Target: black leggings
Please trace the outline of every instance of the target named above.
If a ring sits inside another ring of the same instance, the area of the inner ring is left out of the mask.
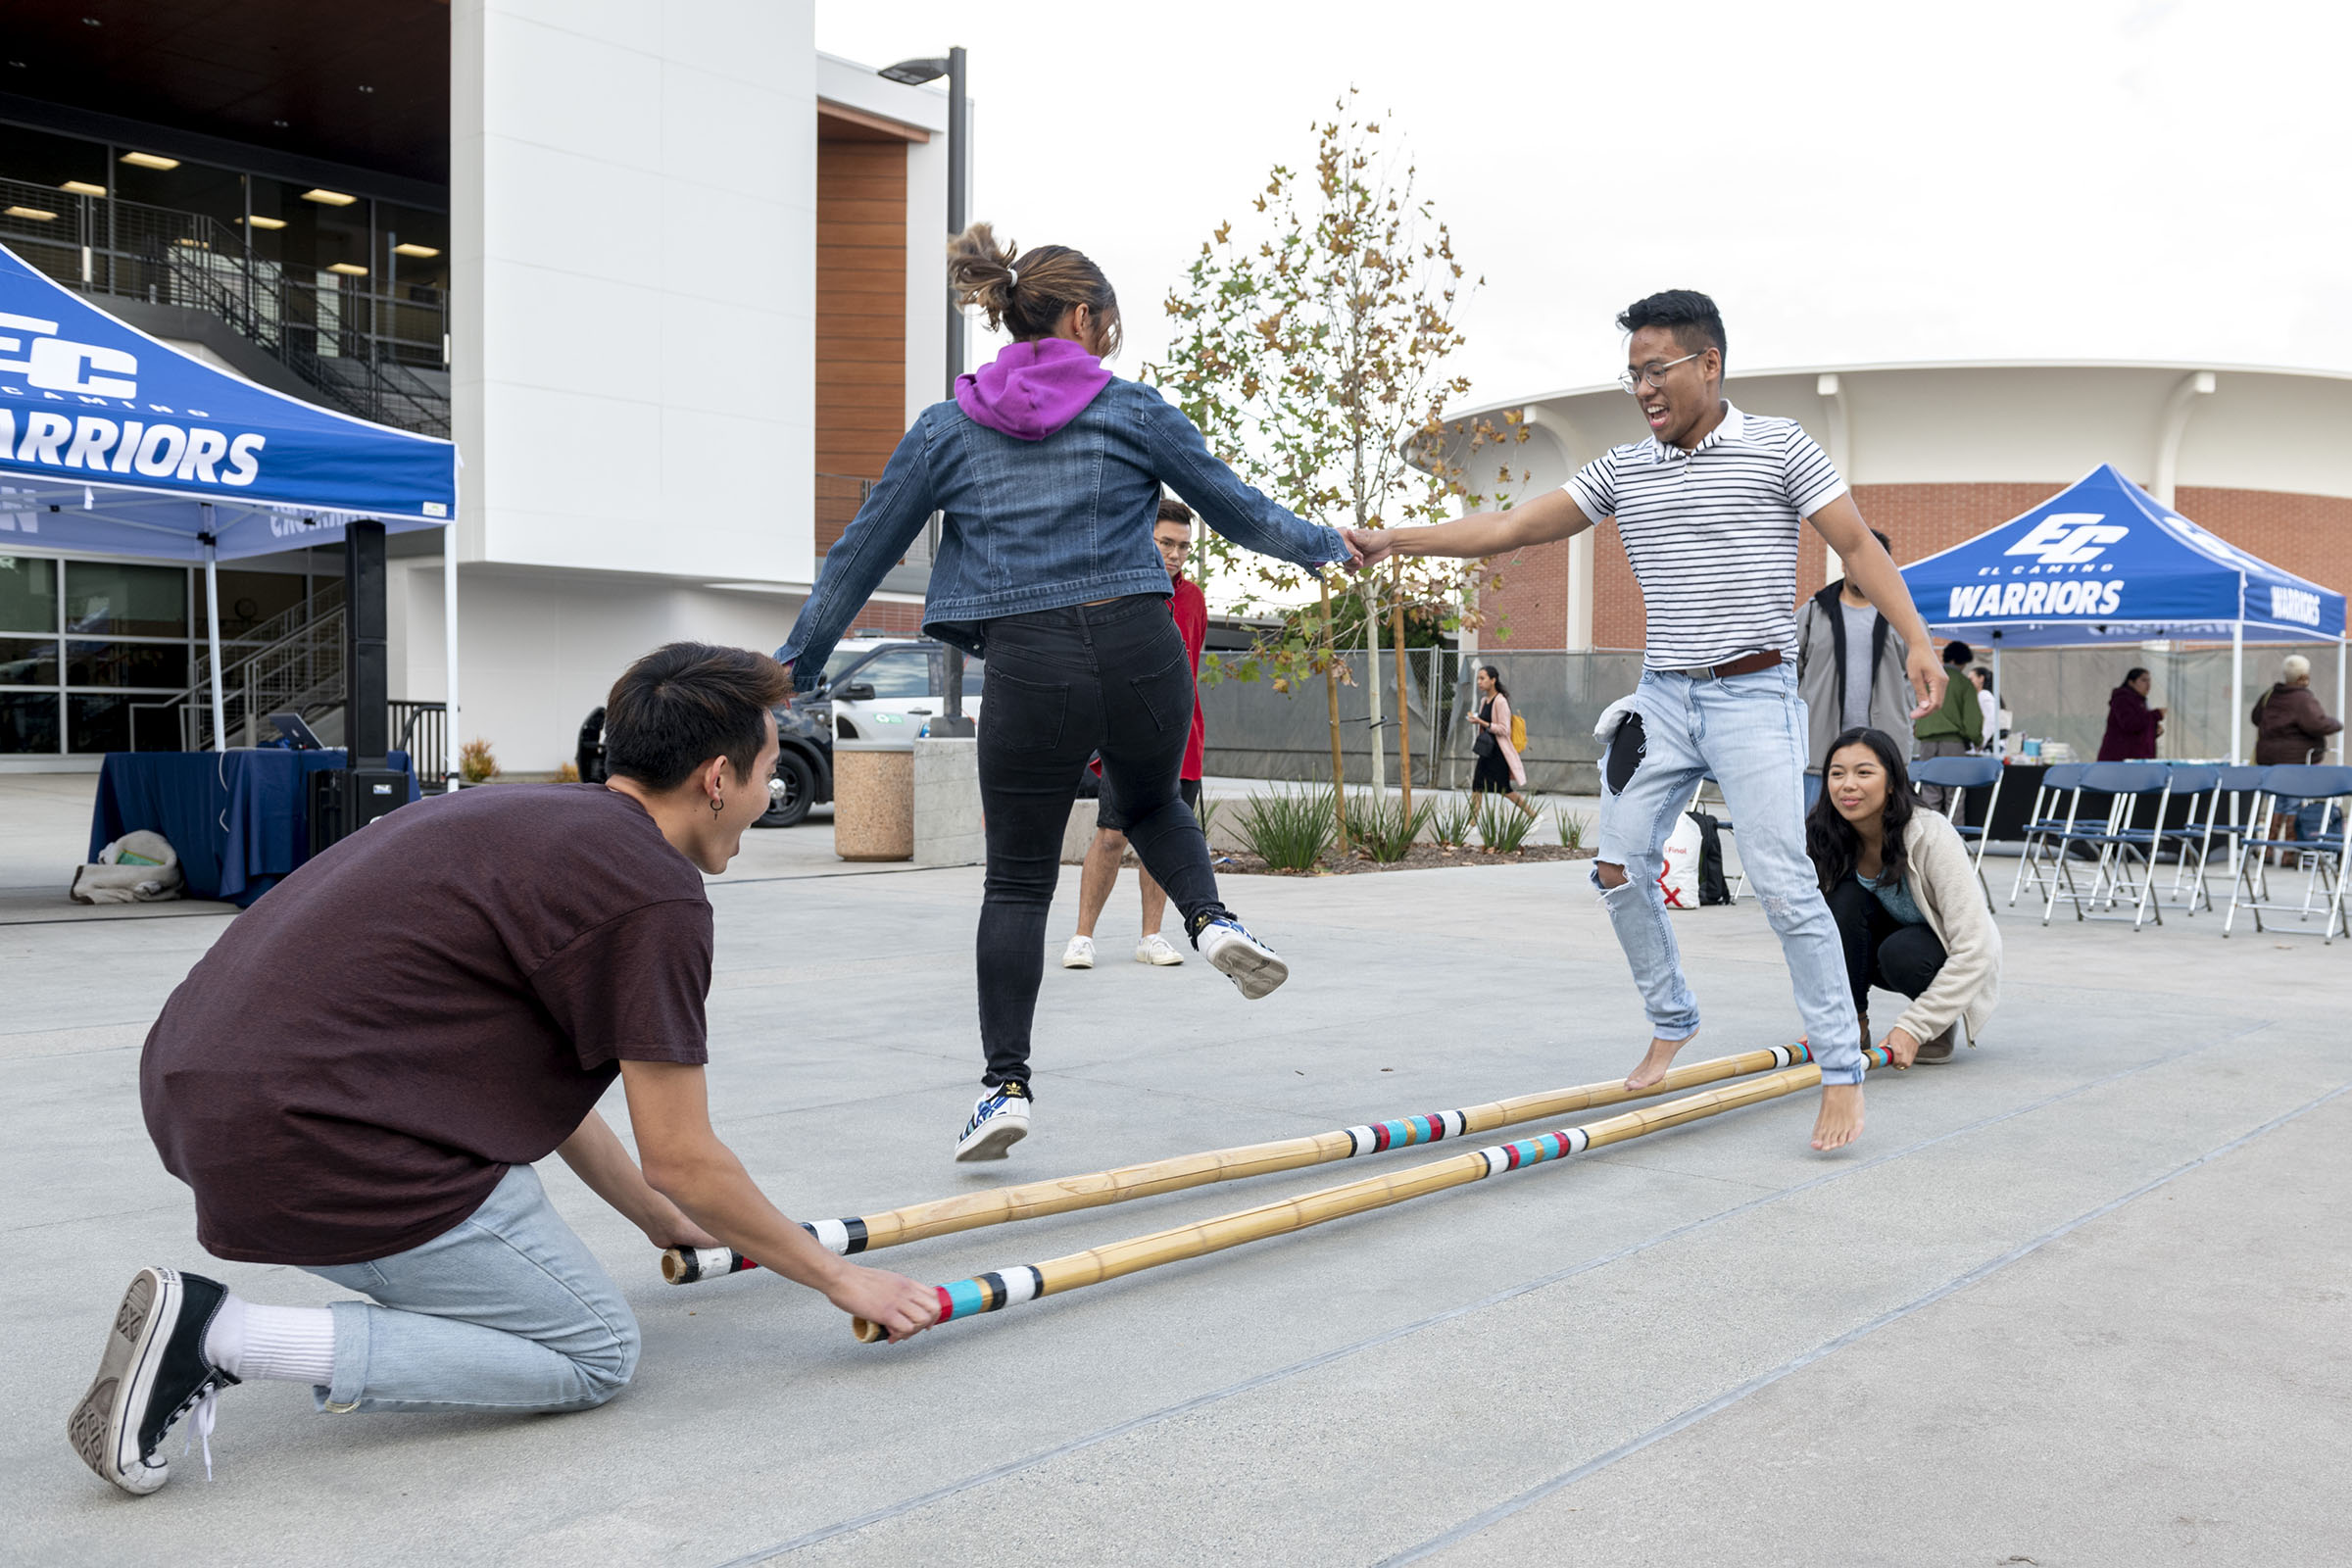
[[[985,1086],[1028,1078],[1033,1014],[1043,972],[1048,910],[1058,880],[1060,852],[1079,774],[1090,754],[1101,751],[1108,796],[1115,795],[1125,834],[1143,863],[1175,904],[1191,935],[1204,919],[1223,912],[1200,823],[1179,796],[1178,776],[1192,722],[1193,681],[1189,658],[1163,596],[1140,595],[1092,606],[1076,606],[986,621],[986,688],[978,734],[978,767],[987,844],[985,893],[976,941],[980,1031],[986,1058]]]
[[[1946,952],[1928,925],[1904,925],[1891,915],[1871,890],[1850,874],[1828,895],[1828,905],[1838,929],[1857,1014],[1867,1014],[1868,994],[1873,985],[1915,999],[1932,984],[1946,960]]]

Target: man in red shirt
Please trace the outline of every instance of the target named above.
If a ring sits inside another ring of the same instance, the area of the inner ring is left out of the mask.
[[[1191,727],[1180,769],[1179,790],[1183,801],[1198,813],[1204,750],[1204,720],[1198,697],[1198,671],[1206,632],[1206,607],[1203,591],[1183,572],[1192,537],[1194,514],[1182,501],[1163,496],[1158,509],[1153,537],[1171,578],[1170,609],[1189,656],[1196,683]],[[1113,888],[1126,849],[1125,824],[1105,779],[1099,801],[1098,832],[1083,865],[1079,923],[1062,958],[1063,967],[1085,969],[1094,967],[1094,927]],[[1164,967],[1183,963],[1180,950],[1159,934],[1167,897],[1148,871],[1141,868],[1142,933],[1135,951],[1136,961]]]

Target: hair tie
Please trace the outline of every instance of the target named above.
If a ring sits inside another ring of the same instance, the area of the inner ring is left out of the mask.
[[[1017,269],[1008,265],[1006,286],[1008,290],[1017,284],[1019,274]]]

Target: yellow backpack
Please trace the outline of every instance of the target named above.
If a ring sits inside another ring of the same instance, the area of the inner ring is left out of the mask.
[[[1528,733],[1524,718],[1514,710],[1510,722],[1510,740],[1514,751],[1524,753],[1528,743]]]

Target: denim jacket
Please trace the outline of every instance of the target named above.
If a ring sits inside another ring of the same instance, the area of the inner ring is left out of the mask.
[[[880,479],[833,550],[777,659],[794,666],[797,689],[812,689],[844,629],[937,510],[946,514],[923,613],[925,632],[984,658],[985,622],[998,617],[1138,594],[1169,594],[1169,577],[1152,536],[1163,484],[1192,506],[1208,526],[1244,547],[1309,568],[1347,559],[1347,548],[1334,528],[1303,521],[1250,486],[1211,454],[1193,423],[1154,389],[1114,378],[1069,423],[1041,441],[1020,440],[971,419],[953,400],[930,406],[897,446]]]

